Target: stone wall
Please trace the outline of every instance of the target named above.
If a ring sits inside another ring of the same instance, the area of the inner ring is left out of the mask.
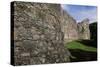
[[[15,46],[11,48],[14,48],[14,60],[13,65],[20,65],[35,64],[39,64],[54,63],[58,63],[69,62],[69,56],[70,54],[68,50],[64,48],[64,42],[63,44],[64,38],[64,33],[62,32],[61,21],[61,9],[60,4],[44,4],[38,3],[22,2],[11,2],[14,4],[12,5],[14,8],[14,12],[11,16],[15,18],[11,20],[15,21],[11,23],[14,23],[14,31],[11,32],[14,32],[14,44],[11,44]]]
[[[90,39],[90,35],[89,24],[89,19],[85,19],[81,22],[76,22],[76,20],[72,17],[70,17],[72,16],[68,14],[67,11],[63,10],[61,11],[62,15],[62,20],[63,18],[62,23],[62,27],[64,34],[64,41],[65,43],[70,42],[74,40],[85,39]]]
[[[62,16],[63,20],[63,28],[64,36],[64,40],[65,42],[69,42],[75,40],[77,40],[79,38],[77,24],[75,19],[72,19],[74,18],[70,16],[66,11],[62,10],[62,14],[63,18]]]

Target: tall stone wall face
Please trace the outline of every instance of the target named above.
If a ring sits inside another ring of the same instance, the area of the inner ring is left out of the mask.
[[[74,18],[70,16],[66,11],[62,10],[62,14],[63,18],[62,16],[63,20],[63,25],[64,37],[64,41],[67,42],[68,42],[79,39],[78,29],[77,24],[75,19],[72,19]]]
[[[90,34],[89,23],[89,19],[84,19],[82,22],[78,23],[77,23],[75,19],[69,15],[66,11],[63,10],[61,11],[62,15],[62,23],[61,21],[62,25],[62,30],[64,33],[64,43],[67,43],[75,40],[84,39],[90,39]]]
[[[90,39],[90,34],[89,23],[89,19],[84,19],[82,22],[78,23],[77,23],[75,19],[69,15],[66,11],[62,10],[61,13],[62,11],[62,20],[63,18],[62,23],[62,27],[64,34],[64,41],[65,43],[70,42],[75,40],[84,39]]]
[[[64,42],[63,44],[64,38],[64,34],[61,28],[62,28],[61,21],[62,23],[61,12],[61,8],[59,4],[48,4],[34,3],[18,2],[13,2],[14,10],[14,14],[11,15],[14,17],[14,31],[11,32],[14,32],[14,61],[14,65],[19,65],[36,64],[52,63],[56,63],[69,62],[69,54],[68,50],[64,48]]]

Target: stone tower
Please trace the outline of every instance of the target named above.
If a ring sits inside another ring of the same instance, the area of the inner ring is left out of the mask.
[[[83,21],[78,24],[79,29],[78,27],[79,31],[79,39],[90,39],[90,35],[89,24],[89,19],[84,19]]]

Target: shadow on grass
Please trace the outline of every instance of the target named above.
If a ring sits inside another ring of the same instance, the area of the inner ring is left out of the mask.
[[[96,61],[97,59],[97,52],[93,52],[85,51],[77,49],[69,49],[70,53],[71,51],[72,56],[74,56],[74,58],[71,58],[71,62],[79,62],[82,61],[80,62],[85,61]]]
[[[76,41],[73,41],[65,44],[65,47],[68,48],[71,54],[71,62],[76,62],[89,61],[96,61],[97,59],[97,47],[96,49],[97,45],[97,42],[93,40],[80,40]]]
[[[87,46],[90,46],[98,48],[97,47],[97,41],[95,40],[80,40],[76,42],[79,42]]]

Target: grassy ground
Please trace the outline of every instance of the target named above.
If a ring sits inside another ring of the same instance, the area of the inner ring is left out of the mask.
[[[79,41],[73,41],[66,44],[65,47],[68,48],[71,53],[73,57],[71,59],[72,62],[76,62],[79,61],[77,62],[82,61],[90,61],[97,60],[97,48],[92,46],[93,43],[94,45],[94,41],[88,40],[81,40]],[[96,44],[95,43],[95,45],[96,45]]]

